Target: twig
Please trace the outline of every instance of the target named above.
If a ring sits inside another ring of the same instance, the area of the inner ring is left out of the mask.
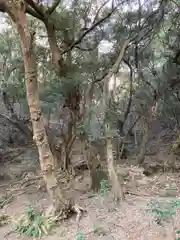
[[[71,208],[73,209],[76,214],[77,212],[76,221],[79,227],[79,222],[83,212],[85,212],[87,211],[78,205],[76,204]]]
[[[128,191],[125,192],[125,194],[136,195],[134,196],[139,196],[142,197],[140,196],[145,197],[143,196],[151,197],[151,195],[145,194],[140,194],[133,192],[132,192],[128,190]]]
[[[4,239],[8,239],[8,235],[9,236],[13,233],[15,233],[15,230],[10,230],[9,232],[4,235]]]

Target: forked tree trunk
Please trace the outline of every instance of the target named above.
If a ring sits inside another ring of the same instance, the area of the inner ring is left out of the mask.
[[[111,181],[113,193],[115,198],[118,200],[123,198],[123,191],[122,186],[118,179],[114,164],[113,151],[112,146],[111,137],[108,136],[109,132],[109,124],[107,124],[107,129],[105,129],[106,147],[107,161],[107,165],[108,169],[109,177]],[[103,92],[101,109],[104,121],[105,123],[106,118],[106,114],[109,104],[110,99],[109,86],[109,82],[114,73],[116,72],[123,58],[125,52],[128,46],[129,42],[129,40],[126,40],[123,45],[116,61],[112,67],[109,71],[109,73],[105,76],[103,80],[104,84],[103,88]],[[93,170],[93,165],[92,168]]]
[[[28,102],[29,108],[33,129],[33,138],[36,143],[38,150],[40,163],[43,176],[46,183],[47,189],[50,196],[53,204],[54,210],[58,211],[63,210],[69,208],[69,202],[64,196],[61,190],[58,185],[54,170],[54,161],[52,153],[49,146],[46,131],[44,126],[39,97],[37,78],[37,70],[36,57],[34,47],[34,35],[28,27],[28,22],[25,10],[22,5],[16,4],[12,2],[9,7],[9,14],[13,19],[15,21],[20,38],[21,42],[21,46],[23,54],[25,71],[25,78],[27,98]]]

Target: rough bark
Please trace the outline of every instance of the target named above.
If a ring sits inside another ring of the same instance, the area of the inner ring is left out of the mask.
[[[102,180],[104,180],[108,179],[108,176],[106,172],[104,171],[103,166],[103,162],[101,161],[101,157],[98,153],[96,148],[90,143],[88,141],[84,141],[84,148],[85,146],[84,153],[85,159],[87,160],[88,168],[90,173],[91,181],[91,187],[93,191],[98,192],[100,189],[100,184]],[[98,161],[98,157],[99,155],[99,160]]]
[[[123,198],[123,192],[122,183],[119,181],[117,173],[116,174],[114,159],[113,153],[112,138],[111,136],[109,123],[106,123],[105,130],[106,145],[107,163],[109,178],[111,182],[112,186],[112,192],[116,200],[122,200]],[[105,82],[104,85],[104,97],[103,95],[104,102],[104,106],[106,106],[104,110],[107,111],[108,101],[109,103],[108,95],[109,97],[108,90],[109,92],[108,86],[109,88],[108,83],[110,82]]]
[[[143,163],[145,159],[146,148],[148,141],[152,126],[152,114],[150,111],[149,115],[144,117],[144,122],[142,123],[143,127],[143,133],[144,131],[142,141],[140,148],[140,151],[137,157],[137,164],[143,164]]]
[[[58,185],[54,170],[54,161],[52,153],[49,146],[45,128],[44,126],[42,114],[40,105],[38,87],[37,78],[37,74],[36,57],[34,49],[34,33],[30,32],[28,25],[27,17],[25,12],[25,8],[21,5],[12,1],[9,5],[8,12],[11,17],[15,21],[20,38],[24,61],[25,73],[25,80],[27,97],[32,124],[33,130],[33,138],[36,143],[38,150],[40,163],[43,176],[46,183],[47,189],[52,201],[54,209],[57,211],[63,210],[69,208],[69,201],[65,199],[61,190]]]
[[[111,139],[108,138],[106,141],[107,152],[107,156],[108,170],[109,176],[112,186],[112,191],[116,200],[122,200],[124,196],[123,193],[122,183],[120,183],[120,179],[119,181],[118,176],[115,170],[114,161],[113,153],[113,149]]]
[[[59,143],[56,149],[59,153],[59,159],[58,157],[59,165],[66,171],[72,170],[70,162],[72,149],[74,143],[76,139],[76,122],[77,118],[76,117],[76,112],[74,115],[71,106],[68,107],[64,107],[61,111],[61,118],[63,121],[63,125],[61,128],[62,131],[61,136],[61,141],[59,141]]]
[[[85,133],[80,137],[82,148],[82,154],[83,152],[84,159],[86,159],[91,179],[91,189],[97,193],[100,189],[100,185],[101,181],[106,179],[108,178],[107,173],[103,170],[103,165],[106,159],[106,155],[105,151],[104,144],[98,143],[97,141],[93,142],[89,141],[88,138]],[[92,82],[87,88],[86,92],[84,93],[84,97],[82,105],[82,109],[81,113],[83,117],[83,121],[85,122],[86,121],[88,126],[90,126],[91,117],[90,110],[92,106],[92,103],[95,84]]]
[[[58,46],[57,41],[55,29],[53,22],[47,19],[46,23],[45,24],[47,32],[49,45],[50,45],[50,49],[52,54],[52,61],[55,71],[58,76],[66,76],[68,71],[67,69],[67,65],[66,67],[65,62]]]

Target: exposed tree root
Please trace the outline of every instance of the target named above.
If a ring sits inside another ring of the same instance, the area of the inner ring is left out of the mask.
[[[51,207],[46,211],[45,216],[54,219],[52,220],[58,222],[69,218],[74,214],[77,214],[76,219],[77,224],[79,224],[80,219],[82,216],[85,211],[86,213],[86,210],[80,206],[76,204],[74,205],[69,205],[69,207],[63,209],[59,212],[58,212],[53,208],[55,207]]]
[[[79,223],[80,219],[83,213],[87,211],[86,210],[80,206],[76,204],[71,208],[73,209],[76,214],[77,212],[76,221],[79,225]]]

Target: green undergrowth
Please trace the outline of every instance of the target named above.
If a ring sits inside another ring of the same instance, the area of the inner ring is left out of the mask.
[[[174,218],[177,213],[177,210],[180,209],[180,200],[176,199],[178,200],[162,200],[164,201],[152,200],[148,205],[148,211],[153,214],[155,218],[155,222],[160,225],[164,227],[165,225],[165,223],[171,223],[173,227],[174,234],[176,235],[176,240],[180,240],[180,227],[176,227],[176,223],[174,222]]]
[[[84,233],[82,232],[78,232],[76,236],[76,240],[85,240],[86,238]]]
[[[101,179],[100,186],[100,192],[99,190],[100,194],[101,195],[105,195],[106,194],[110,191],[111,187],[111,186],[108,180],[103,179],[102,181]]]
[[[33,208],[29,207],[27,210],[15,224],[15,231],[22,235],[29,237],[33,237],[40,238],[46,235],[46,236],[50,234],[52,230],[55,225],[55,220],[52,218],[43,216],[43,214],[39,212],[34,210]]]

